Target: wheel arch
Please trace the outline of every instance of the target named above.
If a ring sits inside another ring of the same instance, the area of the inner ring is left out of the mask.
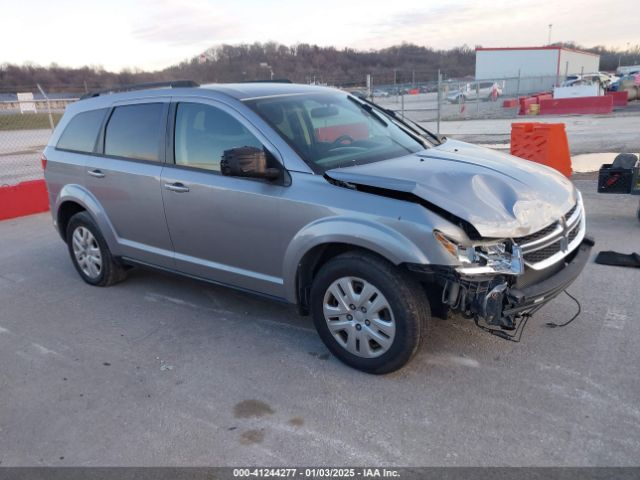
[[[70,184],[63,187],[57,197],[55,214],[56,222],[56,226],[61,237],[66,241],[66,228],[71,217],[78,212],[85,211],[89,213],[98,226],[111,252],[117,255],[118,247],[117,236],[113,227],[100,203],[90,192],[80,185]]]
[[[301,314],[307,314],[310,287],[316,273],[322,265],[336,256],[349,251],[359,251],[376,256],[395,265],[406,263],[428,263],[428,259],[418,247],[398,232],[384,225],[364,222],[360,219],[323,219],[304,228],[290,243],[284,257],[284,282],[286,299],[297,304]]]
[[[66,234],[68,223],[72,216],[82,211],[86,211],[85,207],[75,200],[69,199],[61,203],[56,213],[56,224],[58,232],[65,243],[67,241]]]

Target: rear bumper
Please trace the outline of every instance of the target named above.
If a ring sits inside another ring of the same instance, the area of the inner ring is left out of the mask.
[[[551,277],[523,288],[512,288],[508,290],[507,297],[511,300],[503,311],[503,317],[508,317],[532,310],[538,308],[551,300],[571,285],[583,270],[590,257],[590,253],[593,246],[594,242],[591,238],[585,237],[577,249],[572,255],[571,259],[564,267]]]

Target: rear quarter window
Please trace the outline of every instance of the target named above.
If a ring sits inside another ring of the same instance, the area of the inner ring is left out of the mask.
[[[108,109],[100,109],[79,113],[72,118],[64,130],[56,146],[59,149],[85,153],[90,153],[94,151],[95,144],[103,121]]]
[[[138,104],[116,107],[110,118],[105,131],[105,147],[104,151],[105,155],[151,161],[159,161],[160,141],[162,134],[164,105],[160,103],[150,103],[148,104]]]

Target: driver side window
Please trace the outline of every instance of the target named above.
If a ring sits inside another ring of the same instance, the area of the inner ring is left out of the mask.
[[[218,108],[203,104],[185,102],[177,105],[175,124],[174,156],[176,165],[186,166],[220,172],[220,162],[225,150],[248,146],[263,149],[262,143],[236,119],[229,114]]]

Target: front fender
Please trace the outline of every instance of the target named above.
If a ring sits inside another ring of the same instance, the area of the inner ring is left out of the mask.
[[[290,242],[285,252],[283,268],[283,276],[286,299],[294,303],[297,301],[297,293],[296,278],[299,265],[306,253],[319,245],[340,243],[362,248],[375,252],[396,265],[407,262],[412,263],[425,264],[429,262],[425,254],[411,241],[397,231],[383,224],[367,221],[360,218],[350,217],[331,217],[321,219],[311,223],[300,230]]]
[[[119,244],[117,235],[114,228],[102,206],[95,196],[83,186],[76,184],[66,184],[60,191],[55,202],[55,215],[56,225],[59,230],[57,223],[58,216],[61,206],[66,202],[73,202],[82,206],[92,217],[97,224],[111,252],[115,255],[119,255]]]

